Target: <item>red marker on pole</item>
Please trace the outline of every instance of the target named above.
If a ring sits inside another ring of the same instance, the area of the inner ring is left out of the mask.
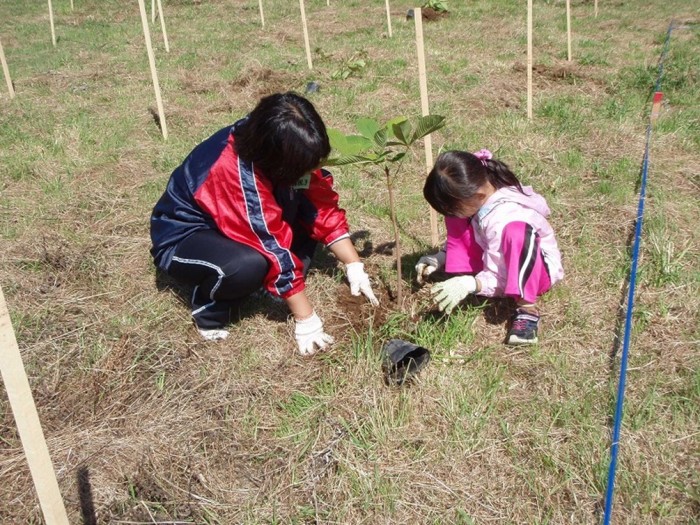
[[[651,114],[650,118],[652,122],[655,122],[658,117],[660,112],[661,102],[663,97],[663,93],[659,91],[654,93]]]

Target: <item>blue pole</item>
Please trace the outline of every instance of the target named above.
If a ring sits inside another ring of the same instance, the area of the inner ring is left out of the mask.
[[[649,159],[649,154],[652,125],[648,123],[646,130],[646,141],[642,169],[639,201],[638,205],[631,265],[629,280],[629,287],[623,344],[620,366],[620,370],[613,430],[610,461],[608,475],[603,524],[609,525],[611,520],[614,486],[617,463],[622,419],[628,357],[632,326],[632,318],[638,261],[641,238]],[[667,52],[673,25],[672,21],[668,29],[661,57],[659,63],[655,91],[659,92],[663,68],[663,63]]]

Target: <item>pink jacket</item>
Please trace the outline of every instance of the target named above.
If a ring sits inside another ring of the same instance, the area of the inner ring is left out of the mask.
[[[540,247],[549,271],[552,285],[561,280],[564,274],[560,254],[553,230],[546,219],[551,213],[544,198],[528,186],[523,186],[524,195],[514,187],[501,188],[494,193],[470,220],[446,216],[445,221],[447,230],[446,257],[446,271],[450,273],[469,272],[470,269],[479,270],[475,277],[481,282],[480,296],[502,296],[507,276],[500,251],[502,231],[508,223],[519,221],[530,224],[540,236]],[[472,265],[478,268],[469,268],[469,259],[473,260],[474,248],[469,246],[472,242],[468,226],[471,219],[474,240],[483,251],[482,264]]]

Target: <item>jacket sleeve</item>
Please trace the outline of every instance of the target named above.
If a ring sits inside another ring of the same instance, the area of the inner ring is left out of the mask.
[[[339,197],[333,188],[333,177],[327,170],[319,169],[311,173],[309,188],[304,191],[304,196],[307,200],[309,205],[307,210],[301,215],[300,220],[312,239],[322,243],[327,246],[349,234],[349,228],[345,211],[339,207]]]
[[[482,225],[480,224],[475,227],[480,229],[478,239],[483,251],[483,267],[482,271],[478,272],[475,277],[479,281],[481,288],[477,295],[489,297],[499,296],[504,286],[505,280],[504,276],[500,274],[502,254],[501,251],[501,240],[502,230],[505,224],[490,224]]]
[[[231,148],[227,149],[212,168],[208,178],[195,194],[196,201],[212,218],[222,234],[255,249],[269,262],[269,270],[264,281],[265,288],[275,295],[286,298],[302,291],[305,286],[302,269],[303,265],[291,250],[293,235],[291,228],[282,218],[282,212],[273,195],[271,186],[259,177],[234,154]]]

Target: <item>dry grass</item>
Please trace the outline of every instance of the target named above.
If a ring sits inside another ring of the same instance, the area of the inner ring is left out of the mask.
[[[320,81],[322,91],[311,98],[329,125],[349,132],[357,115],[384,119],[419,110],[412,22],[402,20],[411,3],[392,1],[394,39],[386,38],[384,7],[317,0],[306,3],[316,68],[308,72],[294,2],[266,1],[266,30],[260,31],[256,2],[180,1],[165,4],[172,53],[164,54],[156,26],[153,31],[171,138],[164,143],[149,111],[154,105],[137,11],[116,2],[76,2],[76,12],[57,6],[58,48],[52,50],[43,8],[11,0],[0,28],[18,98],[0,94],[0,276],[71,523],[562,523],[597,523],[604,489],[617,362],[611,359],[619,326],[651,85],[669,17],[698,22],[697,8],[672,0],[640,18],[638,3],[601,4],[601,17],[593,19],[591,2],[574,2],[574,63],[566,63],[563,2],[537,4],[534,120],[524,117],[524,14],[519,3],[495,0],[451,4],[451,16],[425,25],[431,109],[449,117],[448,126],[434,138],[435,147],[491,148],[548,199],[565,262],[566,280],[545,299],[541,343],[536,349],[514,351],[501,345],[511,304],[475,300],[448,320],[429,314],[426,290],[412,289],[404,315],[392,305],[393,259],[383,183],[375,174],[346,168],[335,173],[342,200],[384,305],[378,311],[350,296],[333,259],[321,257],[308,282],[309,292],[337,343],[331,351],[307,360],[296,355],[285,308],[260,300],[246,306],[227,343],[203,344],[195,334],[179,290],[157,280],[149,256],[148,215],[169,173],[198,141],[247,112],[261,95]],[[666,103],[654,140],[615,506],[615,524],[697,523],[700,510],[698,303],[698,131],[697,28],[674,32],[666,72]],[[0,430],[0,523],[41,523],[41,516],[9,406],[2,392]],[[406,389],[389,389],[382,381],[378,351],[391,335],[421,340],[440,356]],[[407,269],[428,247],[427,208],[421,197],[423,157],[410,160],[399,192]],[[330,80],[340,63],[359,50],[367,51],[367,68],[345,81]]]

